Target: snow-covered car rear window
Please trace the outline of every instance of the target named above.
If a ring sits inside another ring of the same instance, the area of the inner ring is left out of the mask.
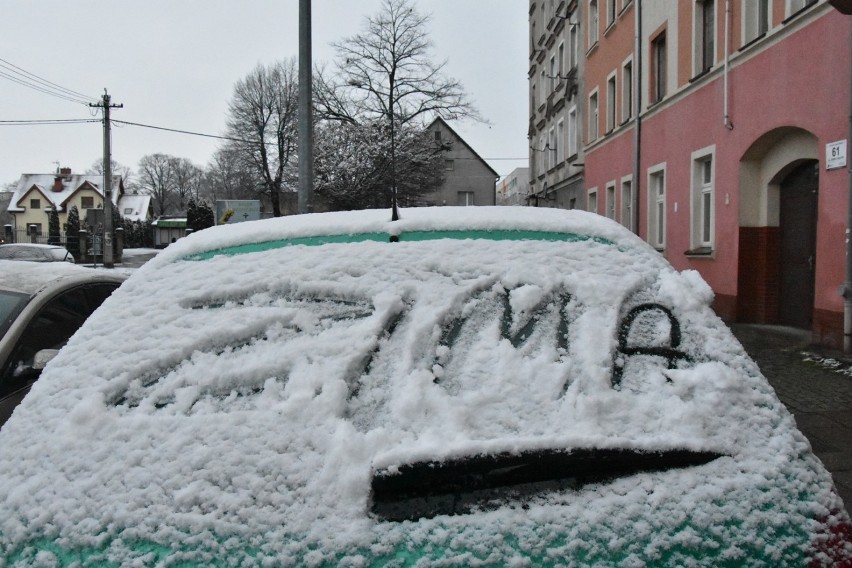
[[[97,562],[371,565],[375,563],[610,564],[794,564],[809,558],[818,521],[843,513],[828,476],[760,373],[709,306],[713,293],[695,272],[678,273],[636,237],[588,214],[521,214],[509,223],[501,212],[470,213],[452,235],[427,215],[458,215],[447,208],[412,215],[419,239],[374,223],[322,237],[285,229],[260,243],[248,232],[290,227],[284,221],[209,232],[176,244],[131,277],[62,350],[0,435],[0,485],[11,488],[2,507],[12,513],[0,519],[0,544],[14,564],[53,560]],[[357,227],[355,215],[319,217],[324,231],[336,221]],[[547,237],[558,220],[572,238]]]

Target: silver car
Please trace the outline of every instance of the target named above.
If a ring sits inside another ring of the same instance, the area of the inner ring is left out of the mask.
[[[77,330],[94,310],[127,278],[126,274],[97,271],[87,268],[62,264],[33,264],[0,260],[0,426],[8,419],[14,409],[28,392],[47,362]]]
[[[64,247],[55,245],[27,243],[0,244],[0,260],[14,260],[36,262],[64,262],[75,263],[75,259],[71,253]]]

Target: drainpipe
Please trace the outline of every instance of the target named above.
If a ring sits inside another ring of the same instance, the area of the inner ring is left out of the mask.
[[[843,289],[844,305],[844,340],[843,347],[844,353],[850,353],[852,349],[852,65],[850,65],[850,96],[849,129],[847,140],[847,174],[848,178],[847,205],[847,221],[845,247],[845,280]],[[850,53],[852,53],[852,26],[850,26]],[[849,61],[852,62],[852,56]]]
[[[641,141],[641,118],[642,64],[641,1],[633,2],[635,21],[634,62],[633,84],[634,98],[634,121],[633,144],[634,148],[633,163],[633,201],[632,222],[634,234],[640,234],[640,175]]]
[[[725,19],[724,42],[724,60],[723,83],[723,115],[724,126],[729,130],[733,130],[733,124],[730,119],[728,104],[729,92],[728,84],[729,66],[729,38],[730,16],[730,0],[726,0],[725,5]]]

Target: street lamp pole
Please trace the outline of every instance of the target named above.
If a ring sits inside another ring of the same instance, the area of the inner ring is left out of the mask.
[[[311,18],[311,0],[300,0],[299,7],[299,99],[298,112],[299,150],[299,177],[298,210],[300,214],[313,212],[313,187],[314,183],[313,158],[312,89]]]

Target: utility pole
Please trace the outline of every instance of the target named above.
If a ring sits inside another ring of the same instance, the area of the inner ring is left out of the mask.
[[[113,251],[113,235],[114,231],[113,222],[112,184],[110,136],[110,108],[123,108],[123,104],[110,104],[111,99],[105,88],[102,102],[97,104],[89,103],[90,107],[102,108],[104,113],[103,126],[103,163],[104,223],[104,235],[102,246],[104,268],[114,268]]]
[[[299,168],[298,213],[303,214],[313,212],[313,131],[312,86],[311,0],[299,0],[299,87],[298,100]]]

